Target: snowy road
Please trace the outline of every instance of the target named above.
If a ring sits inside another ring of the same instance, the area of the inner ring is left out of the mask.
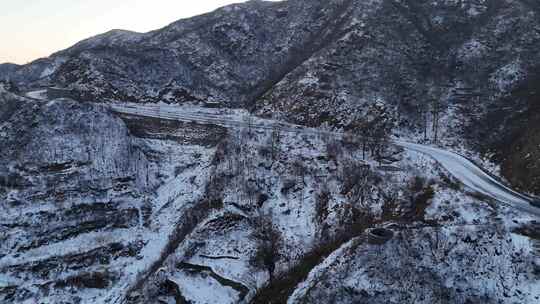
[[[240,110],[229,110],[221,111],[217,109],[172,105],[142,105],[127,103],[121,104],[110,104],[112,110],[119,113],[143,116],[148,117],[182,121],[185,122],[195,122],[205,124],[214,124],[230,128],[241,128],[245,127],[249,128],[271,130],[275,128],[279,128],[280,132],[285,132],[339,136],[344,135],[340,133],[311,128],[273,120],[265,119],[249,115],[248,112]]]
[[[529,204],[530,198],[529,198],[511,189],[501,183],[488,174],[472,162],[464,157],[458,154],[434,147],[399,141],[396,144],[406,149],[428,155],[434,159],[439,163],[451,174],[463,184],[473,190],[483,194],[512,207],[528,213],[540,216],[540,209]]]
[[[244,113],[231,111],[224,113],[218,113],[219,110],[194,107],[184,107],[164,105],[114,104],[110,106],[113,111],[120,113],[189,122],[208,123],[216,124],[230,128],[247,126],[258,129],[272,129],[277,126],[281,132],[293,132],[297,133],[342,136],[342,133],[326,131],[253,117],[249,117]],[[529,204],[530,198],[509,188],[495,179],[469,160],[458,154],[434,147],[395,140],[395,144],[409,150],[425,154],[433,158],[458,180],[471,189],[483,194],[511,207],[533,215],[540,216],[540,209]]]
[[[43,90],[31,91],[26,93],[25,96],[32,99],[37,100],[44,101],[48,99],[47,94],[47,89],[41,89]]]

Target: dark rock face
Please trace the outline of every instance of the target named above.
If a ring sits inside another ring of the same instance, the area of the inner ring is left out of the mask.
[[[2,136],[2,167],[9,168],[15,163],[21,165],[9,171],[23,176],[25,172],[43,173],[43,180],[37,180],[32,183],[35,190],[40,183],[46,184],[48,180],[63,179],[53,175],[61,172],[67,175],[77,174],[101,188],[114,186],[111,181],[122,179],[129,179],[141,185],[147,184],[147,180],[144,155],[135,149],[129,139],[127,130],[122,121],[108,113],[106,109],[89,103],[83,104],[68,99],[58,100],[42,105],[28,103],[18,104],[15,108],[12,101],[8,101],[6,109],[2,116],[8,118],[1,123],[5,126],[5,132]],[[76,182],[70,179],[70,183]]]
[[[516,187],[524,191],[528,191],[536,194],[540,193],[540,167],[538,151],[539,140],[538,136],[539,124],[540,97],[539,93],[540,77],[539,71],[536,67],[525,80],[508,94],[497,101],[487,110],[485,115],[478,118],[467,129],[470,133],[483,140],[476,140],[476,147],[483,152],[491,154],[496,161],[501,164],[502,174]]]
[[[226,137],[227,133],[225,128],[212,125],[202,125],[169,120],[164,121],[160,119],[130,115],[121,115],[131,134],[137,137],[141,138],[163,140],[169,140],[184,144],[193,144],[210,147],[215,146],[224,138]]]

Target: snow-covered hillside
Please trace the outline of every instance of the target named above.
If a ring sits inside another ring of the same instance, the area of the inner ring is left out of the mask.
[[[534,200],[519,193],[540,193],[540,130],[539,93],[540,6],[531,0],[418,0],[294,0],[271,2],[254,0],[228,6],[204,15],[178,21],[149,33],[114,30],[79,42],[72,47],[26,65],[0,64],[0,211],[0,303],[280,303],[540,303],[540,225]]]

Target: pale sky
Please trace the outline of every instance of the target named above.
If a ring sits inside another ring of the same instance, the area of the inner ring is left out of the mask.
[[[22,64],[42,57],[46,57],[55,52],[66,48],[83,39],[114,29],[122,29],[140,32],[145,32],[163,27],[179,19],[189,17],[211,11],[219,7],[232,3],[245,2],[242,0],[0,0],[0,63],[7,62]]]

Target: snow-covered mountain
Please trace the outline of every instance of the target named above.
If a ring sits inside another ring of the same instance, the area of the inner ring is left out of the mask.
[[[0,78],[10,78],[23,87],[53,85],[70,89],[81,99],[95,101],[113,100],[139,102],[209,102],[255,110],[260,114],[316,126],[323,124],[346,128],[365,115],[369,104],[384,103],[403,129],[420,133],[434,120],[443,122],[437,129],[437,137],[467,140],[468,147],[490,156],[501,165],[506,178],[524,190],[538,192],[539,170],[530,170],[537,162],[524,162],[522,156],[535,152],[528,148],[523,151],[509,148],[508,141],[520,146],[520,140],[531,137],[523,133],[523,124],[536,126],[532,110],[535,106],[540,42],[539,8],[537,2],[524,0],[464,1],[353,0],[325,1],[290,0],[281,2],[252,1],[226,7],[205,15],[178,21],[164,28],[147,33],[114,30],[85,40],[68,49],[23,66],[0,68]]]
[[[210,100],[230,105],[243,105],[262,94],[292,68],[303,61],[324,44],[324,37],[333,35],[333,29],[340,24],[340,15],[345,9],[346,4],[342,1],[316,1],[312,2],[298,1],[275,3],[260,1],[254,1],[222,8],[212,13],[176,22],[160,30],[142,34],[116,30],[85,40],[66,50],[56,53],[49,58],[34,62],[16,71],[11,77],[24,86],[50,82],[75,89],[88,98],[105,98],[135,101],[166,100],[173,102],[200,100]]]
[[[464,155],[510,185],[529,193],[540,193],[539,81],[540,5],[531,0],[334,0],[294,0],[271,2],[253,1],[228,6],[145,34],[116,29],[82,41],[71,47],[23,66],[0,64],[0,209],[0,303],[472,303],[540,303],[540,228],[535,213],[521,211],[463,185],[431,157],[392,144],[393,139],[436,145]]]

